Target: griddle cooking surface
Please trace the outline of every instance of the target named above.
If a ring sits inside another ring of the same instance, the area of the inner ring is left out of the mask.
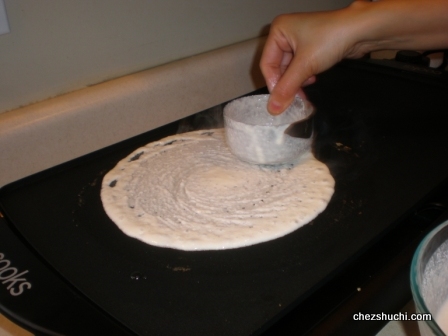
[[[223,251],[186,252],[149,246],[126,236],[112,223],[103,210],[100,195],[101,178],[119,161],[138,146],[122,146],[84,158],[36,177],[26,179],[3,189],[0,203],[8,219],[38,253],[81,292],[109,314],[139,335],[165,334],[170,335],[246,335],[255,332],[299,302],[362,250],[390,228],[425,196],[448,177],[448,104],[447,85],[425,83],[396,76],[392,73],[379,73],[374,66],[354,66],[349,63],[337,67],[319,77],[317,84],[309,88],[308,95],[317,108],[315,124],[315,156],[328,165],[336,182],[335,193],[327,209],[310,224],[280,239],[249,247]],[[161,137],[156,131],[139,137],[141,144]]]

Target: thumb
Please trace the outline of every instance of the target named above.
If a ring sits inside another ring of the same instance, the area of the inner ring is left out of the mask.
[[[273,88],[271,90],[267,108],[272,115],[277,115],[282,113],[292,102],[297,92],[300,92],[303,85],[311,84],[315,81],[315,77],[313,75],[304,65],[296,55],[289,66]]]

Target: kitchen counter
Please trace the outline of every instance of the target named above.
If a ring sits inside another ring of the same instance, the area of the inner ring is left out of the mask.
[[[12,111],[0,114],[0,187],[11,182],[153,129],[222,103],[262,87],[265,85],[258,67],[259,60],[265,39],[257,38],[240,43],[109,81]]]
[[[0,313],[0,335],[3,336],[32,336],[32,334],[12,322],[2,315]]]

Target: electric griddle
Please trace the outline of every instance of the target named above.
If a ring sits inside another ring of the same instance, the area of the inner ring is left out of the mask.
[[[314,122],[314,155],[327,164],[336,182],[335,193],[326,210],[309,224],[282,238],[252,246],[230,250],[188,252],[150,246],[123,234],[104,212],[100,197],[101,178],[120,160],[140,146],[174,133],[176,122],[8,185],[0,190],[0,311],[12,320],[38,335],[239,335],[289,333],[297,335],[315,330],[347,303],[363,296],[373,279],[383,274],[396,274],[387,268],[390,262],[415,243],[437,223],[437,219],[446,208],[448,197],[448,82],[446,72],[368,60],[344,62],[319,76],[316,84],[307,88],[307,94],[317,110]],[[374,309],[393,309],[410,300],[407,278],[402,276],[399,297],[389,296]],[[387,284],[394,283],[394,277],[377,288],[374,296],[379,297],[388,290]],[[365,323],[361,326],[367,334],[378,329],[378,325]],[[355,328],[349,318],[341,328]]]

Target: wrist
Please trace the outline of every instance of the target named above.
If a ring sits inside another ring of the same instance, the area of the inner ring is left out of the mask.
[[[396,43],[390,39],[387,33],[387,28],[383,25],[393,19],[388,12],[381,13],[382,9],[377,7],[375,2],[362,1],[355,1],[343,10],[344,19],[347,29],[347,49],[345,57],[350,58],[358,58],[368,53],[375,51],[389,49]]]
[[[356,1],[346,8],[346,15],[350,18],[352,35],[352,53],[364,54],[370,52],[379,50],[396,49],[423,50],[448,48],[448,4],[448,0],[428,0],[424,1],[414,0],[381,0],[376,2]],[[346,57],[352,57],[349,52]]]

